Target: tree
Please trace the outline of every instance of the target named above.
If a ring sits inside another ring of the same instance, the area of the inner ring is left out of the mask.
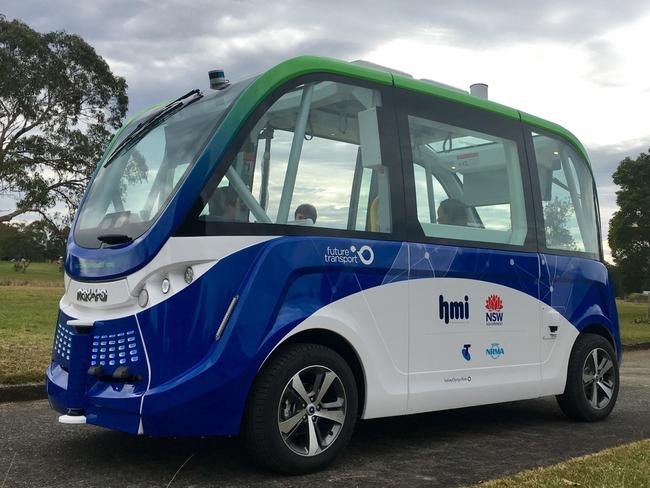
[[[127,86],[124,79],[113,75],[107,63],[81,37],[61,31],[45,33],[37,32],[18,20],[8,21],[0,14],[0,194],[17,195],[16,210],[0,216],[0,222],[7,222],[26,212],[38,212],[45,218],[50,218],[47,211],[58,201],[64,202],[71,212],[76,208],[83,191],[112,133],[120,126],[128,108]]]
[[[49,221],[42,220],[29,223],[0,223],[0,260],[17,260],[24,258],[34,261],[55,260],[65,255],[66,241],[65,235],[69,232],[69,227],[52,227]]]
[[[613,259],[618,266],[622,276],[622,284],[625,292],[635,292],[650,289],[650,155],[641,153],[637,159],[624,158],[613,175],[613,180],[621,189],[616,192],[618,209],[614,214],[610,222],[608,237]]]
[[[572,250],[576,250],[576,243],[571,233],[567,227],[567,222],[569,218],[569,214],[573,212],[573,204],[568,199],[561,199],[556,196],[544,205],[544,220],[546,240],[547,246],[558,249]]]

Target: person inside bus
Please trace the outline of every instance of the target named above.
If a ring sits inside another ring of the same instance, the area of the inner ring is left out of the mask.
[[[221,221],[237,221],[237,193],[233,188],[229,186],[217,188],[214,194],[209,201],[209,216]]]
[[[461,226],[468,226],[467,212],[467,208],[463,203],[458,200],[453,198],[442,200],[438,208],[437,215],[437,223],[442,224]]]
[[[309,219],[311,220],[311,225],[315,225],[317,217],[317,213],[316,208],[312,205],[307,203],[303,203],[296,208],[295,212],[294,217],[296,221],[301,221]]]

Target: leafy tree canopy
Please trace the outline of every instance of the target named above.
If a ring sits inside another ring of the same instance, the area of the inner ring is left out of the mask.
[[[639,291],[650,288],[650,154],[641,153],[636,159],[626,158],[621,162],[613,175],[613,181],[621,188],[617,193],[617,202],[619,210],[615,212],[610,222],[608,238],[613,258],[620,269],[623,287],[626,292]]]
[[[19,259],[23,258],[35,261],[55,260],[65,255],[66,241],[66,236],[69,231],[67,227],[60,228],[45,220],[28,223],[12,223],[8,224],[0,223],[0,260]]]
[[[0,215],[0,222],[7,222],[19,215],[32,211],[47,217],[47,210],[53,207],[57,201],[64,202],[73,211],[112,133],[120,126],[128,108],[127,85],[123,78],[113,75],[107,63],[81,37],[61,31],[42,33],[37,32],[18,20],[9,21],[0,14],[0,194],[18,195],[16,210]]]
[[[568,221],[570,216],[573,212],[573,205],[569,199],[561,199],[557,196],[544,205],[544,219],[546,239],[547,246],[558,249],[575,250],[577,249],[576,243],[568,227]]]

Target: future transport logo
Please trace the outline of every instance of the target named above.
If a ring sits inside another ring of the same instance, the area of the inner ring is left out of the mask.
[[[486,313],[485,315],[486,325],[502,325],[504,313],[502,312],[503,308],[503,302],[500,296],[493,294],[488,296],[485,303]]]
[[[353,245],[348,248],[340,248],[327,246],[324,258],[325,262],[329,263],[350,264],[358,264],[369,265],[373,263],[374,259],[374,252],[370,246],[366,245],[361,246],[358,250],[356,246]]]

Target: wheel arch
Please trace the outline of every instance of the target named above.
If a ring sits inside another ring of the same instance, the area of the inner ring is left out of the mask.
[[[366,374],[359,354],[349,341],[341,335],[330,330],[318,328],[314,328],[301,331],[289,336],[275,347],[273,351],[268,355],[260,366],[260,370],[286,345],[304,343],[321,345],[329,348],[335,351],[346,361],[353,373],[357,387],[358,395],[358,416],[362,416],[365,408],[367,391],[366,388]]]
[[[607,340],[612,346],[614,350],[616,355],[618,356],[619,352],[613,335],[608,327],[600,323],[595,322],[590,324],[585,327],[580,331],[580,335],[586,334],[588,333],[592,334],[599,335]]]

